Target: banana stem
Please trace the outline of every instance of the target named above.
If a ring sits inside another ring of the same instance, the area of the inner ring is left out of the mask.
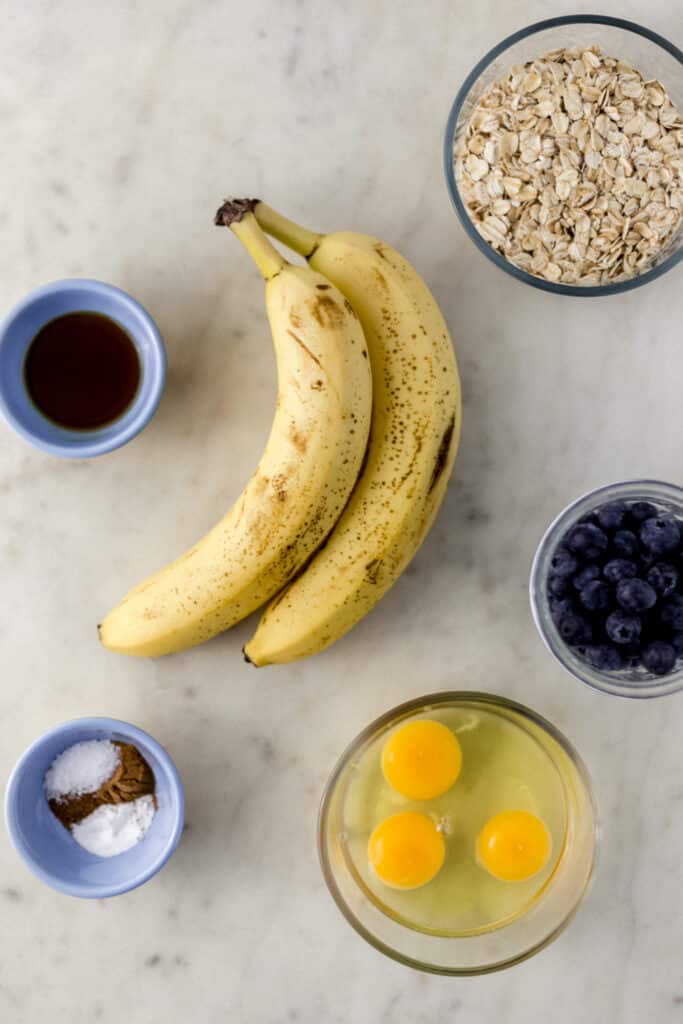
[[[229,227],[242,243],[249,253],[266,281],[273,279],[288,263],[268,239],[259,225],[252,211],[255,204],[254,200],[235,200],[225,202],[216,214],[215,224]]]
[[[267,204],[258,201],[253,209],[256,218],[263,230],[296,252],[308,259],[315,251],[324,236],[311,231],[299,225],[280,214]]]

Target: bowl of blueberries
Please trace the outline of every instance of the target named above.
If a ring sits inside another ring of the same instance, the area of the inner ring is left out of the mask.
[[[545,645],[569,673],[603,692],[631,697],[655,697],[683,689],[683,488],[667,483],[646,480],[618,483],[594,490],[569,505],[548,528],[538,548],[531,571],[530,596],[534,619]]]

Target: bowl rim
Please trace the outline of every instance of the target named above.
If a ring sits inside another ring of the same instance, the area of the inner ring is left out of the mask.
[[[53,280],[30,290],[12,306],[0,321],[0,348],[8,331],[16,319],[36,302],[66,292],[82,290],[87,293],[108,298],[114,306],[127,307],[140,320],[147,339],[151,344],[152,357],[144,362],[141,356],[143,380],[147,376],[148,384],[146,389],[141,386],[129,406],[118,419],[103,427],[87,431],[72,431],[43,417],[54,429],[56,438],[49,440],[39,437],[12,411],[0,387],[0,413],[12,429],[29,444],[51,455],[68,458],[90,458],[114,451],[136,437],[152,419],[158,407],[164,390],[167,367],[167,357],[161,333],[151,315],[139,301],[118,286],[97,279],[75,277]],[[58,439],[59,435],[70,439],[70,443]],[[85,303],[83,311],[90,311]]]
[[[483,239],[472,223],[461,197],[455,176],[453,145],[456,125],[464,102],[476,80],[492,61],[516,43],[538,32],[571,24],[599,24],[630,31],[661,47],[683,66],[683,51],[657,32],[632,21],[607,15],[575,14],[555,17],[535,22],[507,36],[485,54],[468,74],[455,97],[447,121],[444,140],[444,170],[448,192],[459,219],[468,237],[490,261],[517,280],[553,294],[577,297],[593,297],[619,294],[647,284],[673,269],[683,258],[683,244],[661,263],[640,275],[614,284],[583,286],[552,282],[528,273],[507,260]]]
[[[7,781],[4,804],[5,825],[12,845],[24,863],[38,879],[56,891],[73,897],[98,899],[107,898],[129,892],[145,883],[163,868],[176,849],[184,828],[185,806],[184,789],[177,767],[167,750],[146,731],[128,722],[107,717],[88,716],[67,720],[44,732],[27,747],[16,762]],[[21,836],[16,823],[17,818],[15,805],[17,786],[29,759],[45,742],[66,732],[75,726],[96,731],[124,733],[143,753],[149,749],[163,766],[169,786],[173,793],[177,808],[176,821],[168,840],[159,855],[143,869],[126,881],[115,884],[94,887],[66,882],[57,874],[37,863]]]
[[[585,902],[594,879],[599,851],[601,824],[590,775],[581,756],[566,735],[542,715],[526,705],[503,695],[477,690],[446,690],[427,694],[402,702],[371,721],[347,744],[337,759],[325,785],[319,807],[317,826],[317,845],[319,862],[325,884],[337,907],[351,927],[372,947],[392,960],[410,968],[429,974],[452,977],[480,976],[501,971],[523,962],[544,949],[559,937],[569,925]],[[399,717],[435,704],[447,704],[455,701],[478,701],[496,706],[502,704],[531,719],[550,734],[562,747],[571,759],[583,781],[593,817],[593,843],[590,869],[579,897],[569,912],[549,934],[517,955],[477,967],[463,968],[435,965],[401,953],[374,935],[358,918],[347,904],[340,892],[330,866],[325,848],[326,828],[332,794],[341,774],[353,753],[372,735]]]

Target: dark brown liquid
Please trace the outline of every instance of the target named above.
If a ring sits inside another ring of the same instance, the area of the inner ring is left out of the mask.
[[[140,362],[136,347],[121,326],[104,315],[91,312],[76,312],[61,316],[45,325],[34,338],[27,352],[24,371],[27,388],[34,403],[43,414],[60,425],[74,429],[91,429],[103,426],[118,418],[130,405],[138,389],[141,373]]]

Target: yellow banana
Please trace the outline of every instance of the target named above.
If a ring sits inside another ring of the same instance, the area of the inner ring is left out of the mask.
[[[361,466],[367,442],[371,410],[371,379],[366,344],[360,322],[345,297],[322,276],[309,268],[289,265],[266,238],[255,220],[249,202],[226,203],[217,214],[216,222],[231,227],[255,260],[266,281],[266,305],[276,351],[279,392],[271,433],[257,470],[228,514],[191,550],[135,588],[100,624],[101,643],[112,650],[134,655],[155,656],[174,652],[200,643],[237,623],[277,593],[321,544],[344,508]]]
[[[436,302],[419,275],[395,250],[375,239],[357,233],[314,234],[288,220],[260,202],[253,208],[258,221],[266,231],[307,258],[310,266],[325,275],[345,295],[360,317],[369,349],[373,381],[373,416],[366,464],[342,516],[327,541],[302,572],[269,605],[244,653],[257,666],[296,660],[320,651],[340,638],[372,608],[398,578],[423,541],[443,499],[458,446],[461,420],[461,402],[459,378],[449,333]]]

